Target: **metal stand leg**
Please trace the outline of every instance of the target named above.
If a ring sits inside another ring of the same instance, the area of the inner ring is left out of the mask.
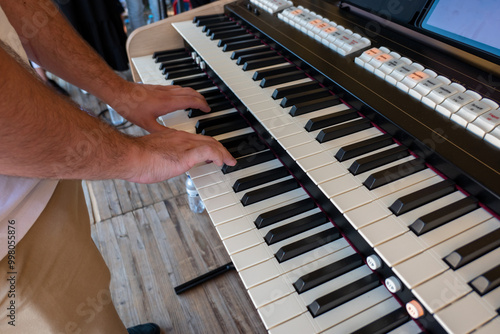
[[[174,288],[177,295],[181,294],[187,290],[218,276],[226,272],[235,268],[232,262],[227,264],[213,270],[193,279]]]
[[[168,17],[167,10],[167,6],[165,0],[158,0],[158,5],[160,16],[160,20],[164,19]]]

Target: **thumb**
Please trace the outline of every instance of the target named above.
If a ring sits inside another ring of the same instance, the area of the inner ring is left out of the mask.
[[[167,127],[161,124],[155,119],[150,119],[152,120],[147,120],[147,122],[143,125],[145,130],[146,130],[151,133],[157,132],[164,131]]]

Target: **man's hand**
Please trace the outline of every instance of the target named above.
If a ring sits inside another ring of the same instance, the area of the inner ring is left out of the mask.
[[[133,182],[144,183],[152,183],[161,181],[181,174],[187,171],[199,162],[212,162],[219,166],[226,164],[232,166],[236,165],[236,161],[220,143],[211,137],[198,135],[163,127],[163,131],[137,138],[139,145],[139,150],[131,152],[132,156],[131,158],[137,161],[137,168],[131,169],[131,174],[128,180]]]
[[[123,89],[117,94],[115,100],[108,102],[116,111],[128,120],[137,125],[152,133],[165,130],[165,127],[159,124],[156,119],[161,116],[174,111],[189,108],[199,109],[205,112],[211,111],[208,104],[201,94],[190,88],[185,88],[178,86],[145,85],[126,82]]]

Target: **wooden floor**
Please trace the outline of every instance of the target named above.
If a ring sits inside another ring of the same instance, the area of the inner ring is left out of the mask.
[[[196,214],[191,212],[187,203],[183,175],[160,183],[149,185],[135,184],[119,180],[93,181],[84,181],[87,191],[93,238],[110,269],[112,276],[111,290],[114,303],[121,318],[127,327],[146,322],[154,322],[160,325],[163,333],[266,333],[265,329],[245,290],[237,272],[231,271],[180,295],[175,294],[174,287],[229,262],[229,258],[207,214]],[[87,109],[99,114],[105,107],[92,96],[84,94],[79,90],[66,84],[65,88],[70,92],[74,100]],[[128,123],[122,131],[135,135],[142,135],[145,131]]]

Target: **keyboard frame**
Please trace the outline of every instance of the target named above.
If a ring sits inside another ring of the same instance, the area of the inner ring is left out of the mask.
[[[292,38],[303,33],[281,21],[274,15],[260,10],[258,15],[246,8],[247,0],[240,0],[225,6],[225,13],[231,17],[252,24],[252,30],[291,61],[336,93],[348,104],[357,109],[381,128],[408,147],[436,170],[454,181],[466,192],[474,196],[498,216],[500,215],[500,150],[494,147],[383,80],[354,63],[354,58],[360,55],[364,50],[359,51],[347,56],[342,56],[333,52],[320,43],[306,35],[298,41]],[[385,46],[447,77],[468,87],[493,100],[500,101],[500,78],[461,61],[450,57],[417,41],[400,35],[389,29],[380,26],[377,34],[368,29],[373,22],[362,17],[355,16],[333,4],[316,0],[304,0],[299,2],[311,10],[371,39],[373,47]]]

